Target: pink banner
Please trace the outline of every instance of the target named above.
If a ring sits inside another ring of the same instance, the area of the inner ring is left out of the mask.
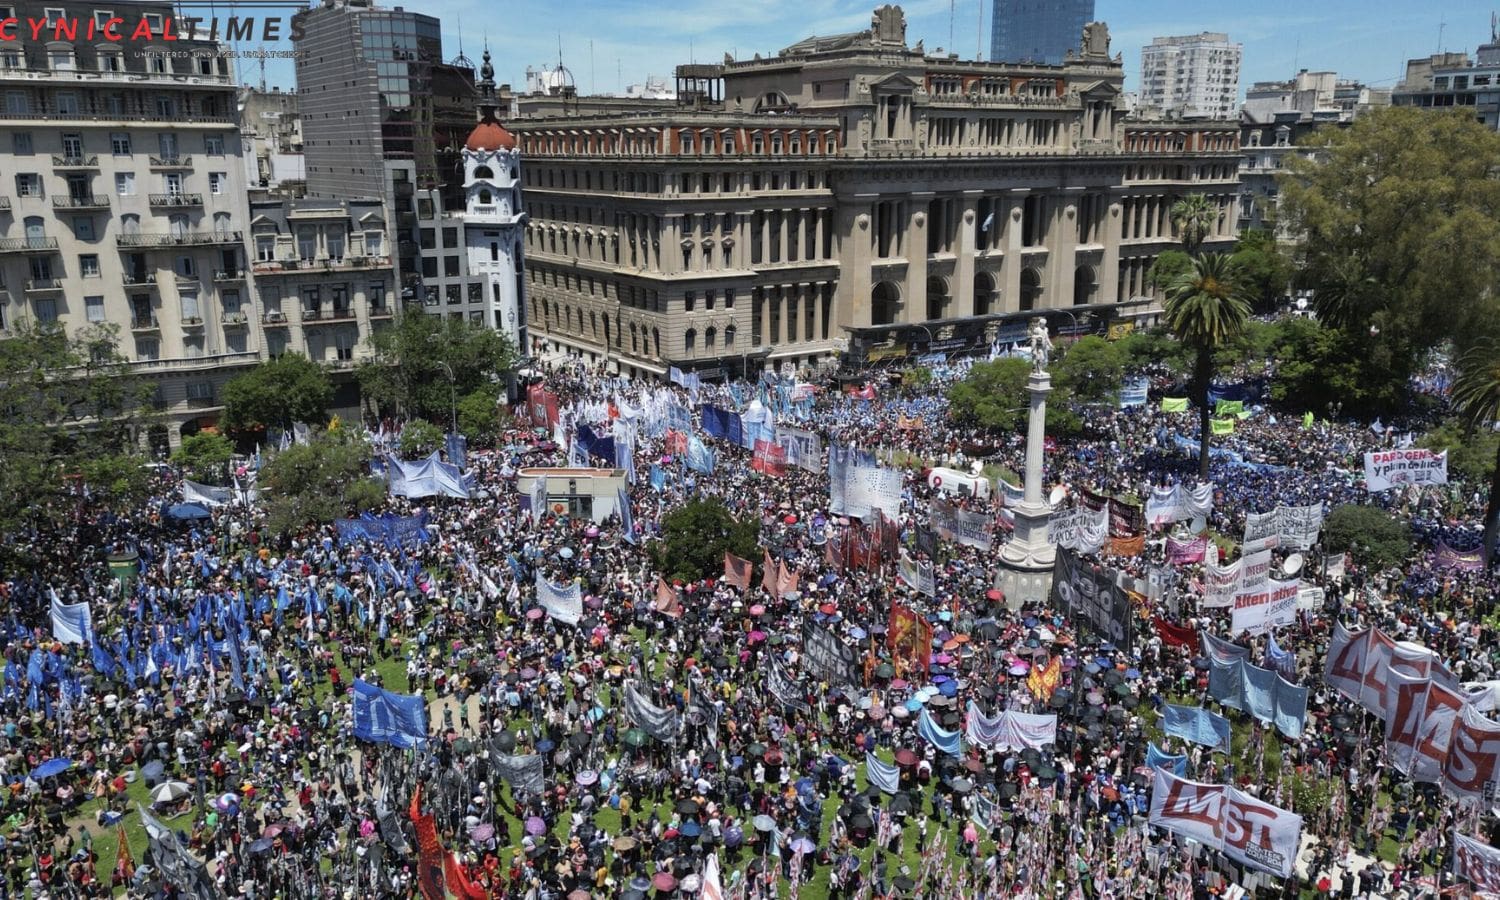
[[[1187,542],[1183,542],[1168,536],[1166,545],[1168,562],[1175,566],[1203,562],[1208,545],[1208,537],[1199,537]]]

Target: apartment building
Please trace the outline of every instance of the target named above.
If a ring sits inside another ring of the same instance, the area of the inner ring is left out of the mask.
[[[1405,76],[1395,89],[1392,98],[1392,105],[1439,109],[1469,109],[1480,122],[1493,129],[1500,129],[1500,26],[1498,17],[1492,16],[1490,41],[1479,46],[1474,56],[1461,52],[1440,53],[1408,61]]]
[[[1232,119],[1237,116],[1239,79],[1243,48],[1240,43],[1230,41],[1227,34],[1205,32],[1194,35],[1155,38],[1152,43],[1141,50],[1141,79],[1138,102],[1140,108],[1157,110],[1166,115],[1187,118]]]
[[[679,67],[676,110],[650,106],[636,112],[525,115],[507,124],[520,141],[529,222],[524,232],[530,351],[581,356],[633,375],[660,376],[673,366],[710,376],[892,352],[946,352],[985,347],[1042,313],[1059,326],[1085,327],[1090,318],[1152,316],[1156,307],[1144,277],[1156,255],[1176,244],[1166,210],[1184,193],[1205,192],[1222,210],[1209,245],[1228,246],[1234,237],[1238,139],[1235,122],[1132,122],[1118,109],[1123,73],[1102,23],[1088,26],[1078,51],[1062,67],[989,63],[934,57],[907,46],[901,9],[883,6],[867,32],[804,40],[769,58]]]
[[[204,41],[121,43],[84,40],[89,24],[100,30],[112,17],[125,20],[118,30],[128,34],[142,22],[159,36],[175,13],[169,3],[115,4],[108,9],[68,0],[0,2],[0,16],[47,20],[40,42],[18,41],[0,46],[0,308],[0,328],[53,324],[73,332],[98,324],[117,328],[121,352],[154,381],[166,424],[151,436],[158,450],[217,420],[223,382],[262,358],[264,347],[252,310],[252,288],[245,269],[246,187],[233,81],[215,43]]]

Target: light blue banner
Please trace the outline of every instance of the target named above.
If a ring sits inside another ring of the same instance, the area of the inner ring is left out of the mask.
[[[1184,754],[1174,755],[1166,753],[1156,746],[1154,742],[1149,742],[1146,760],[1146,766],[1153,768],[1163,768],[1179,777],[1186,777],[1188,773],[1188,757]]]
[[[378,743],[384,743],[403,748],[419,747],[427,741],[427,711],[425,702],[421,696],[399,694],[382,689],[356,678],[354,685],[353,715],[354,723],[354,736],[358,739]]]
[[[1230,723],[1226,718],[1199,707],[1190,707],[1171,704],[1164,704],[1163,731],[1168,735],[1209,747],[1214,751],[1228,753],[1231,747],[1231,736]]]

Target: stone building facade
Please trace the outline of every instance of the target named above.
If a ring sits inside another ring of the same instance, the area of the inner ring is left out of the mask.
[[[1132,123],[1118,107],[1124,71],[1102,23],[1087,27],[1079,51],[1061,66],[999,64],[934,57],[907,45],[902,11],[888,6],[877,10],[868,31],[802,41],[769,58],[690,67],[697,81],[719,82],[707,91],[681,91],[674,111],[520,117],[508,126],[520,139],[528,214],[526,246],[531,352],[580,354],[637,375],[660,375],[673,366],[719,376],[772,365],[819,363],[846,352],[867,360],[873,348],[895,342],[915,352],[962,350],[987,345],[1031,313],[1051,311],[1054,323],[1153,313],[1145,274],[1158,253],[1176,244],[1166,210],[1184,193],[1205,192],[1222,210],[1209,245],[1226,246],[1234,239],[1238,133],[1235,123]]]

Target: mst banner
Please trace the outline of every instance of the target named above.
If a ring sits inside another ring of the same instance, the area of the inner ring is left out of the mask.
[[[1285,878],[1292,874],[1301,835],[1302,817],[1292,812],[1272,806],[1229,786],[1192,782],[1159,768],[1155,770],[1149,823],[1197,841],[1222,852],[1243,865]]]
[[[1129,652],[1132,645],[1131,619],[1133,612],[1128,595],[1116,582],[1115,572],[1102,568],[1097,571],[1071,551],[1060,547],[1056,556],[1051,601],[1063,609],[1087,622],[1096,633],[1106,638],[1122,651]]]
[[[1368,492],[1378,492],[1404,485],[1447,484],[1447,451],[1437,452],[1428,449],[1412,448],[1411,449],[1368,452],[1364,455],[1365,478]]]

